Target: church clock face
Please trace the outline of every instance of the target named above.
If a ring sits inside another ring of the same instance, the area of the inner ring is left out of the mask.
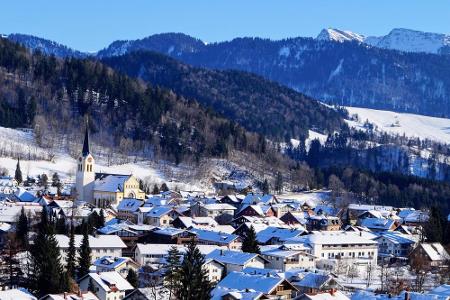
[[[82,160],[82,158],[80,156],[79,159],[80,163]]]
[[[92,162],[92,158],[90,156],[88,159],[88,162]]]

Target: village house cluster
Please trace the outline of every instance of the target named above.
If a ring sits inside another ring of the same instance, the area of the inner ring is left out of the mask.
[[[146,195],[140,188],[138,178],[130,174],[114,174],[96,173],[94,156],[90,151],[87,130],[82,151],[77,163],[76,181],[73,187],[65,189],[58,195],[51,187],[44,193],[33,187],[20,186],[12,177],[0,178],[0,244],[5,245],[8,233],[15,230],[21,210],[25,211],[31,226],[38,224],[42,208],[61,222],[80,224],[94,214],[103,218],[104,225],[89,235],[89,244],[92,252],[90,273],[78,280],[79,292],[43,296],[44,300],[71,300],[168,299],[163,286],[168,253],[174,247],[184,254],[188,242],[193,240],[204,257],[204,265],[209,281],[213,283],[212,300],[262,299],[374,299],[375,292],[390,284],[397,284],[398,296],[392,295],[392,299],[408,299],[419,293],[429,299],[450,299],[450,286],[440,282],[448,272],[450,255],[441,243],[430,243],[424,238],[423,229],[429,221],[429,211],[403,208],[354,203],[342,205],[329,201],[330,193],[326,191],[316,191],[291,194],[270,195],[251,192],[244,194],[237,192],[222,196],[196,191],[162,191],[157,194]],[[0,299],[38,299],[22,289],[0,290]],[[249,253],[241,250],[243,241],[254,231],[260,253]],[[64,265],[69,245],[69,236],[62,234],[55,235]],[[140,285],[134,288],[126,279],[130,269],[138,275]],[[420,274],[427,274],[419,292],[412,292],[412,287]],[[75,247],[79,248],[82,242],[82,235],[75,234]]]

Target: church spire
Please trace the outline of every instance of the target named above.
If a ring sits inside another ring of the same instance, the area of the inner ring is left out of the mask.
[[[84,156],[88,156],[86,155],[90,154],[89,143],[89,138],[88,127],[86,123],[86,127],[84,141],[83,145],[82,154]]]

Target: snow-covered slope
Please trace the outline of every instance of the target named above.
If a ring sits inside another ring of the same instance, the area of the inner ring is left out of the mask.
[[[436,33],[424,32],[415,30],[399,28],[392,29],[387,35],[377,37],[375,36],[367,36],[349,31],[345,31],[332,28],[323,29],[316,38],[318,40],[323,40],[339,42],[351,41],[355,41],[367,44],[379,48],[397,50],[407,52],[421,52],[439,54],[446,54],[450,53],[450,35]]]
[[[450,45],[450,36],[448,35],[436,33],[432,33],[400,28],[395,28],[388,35],[372,40],[368,39],[364,42],[380,48],[391,49],[408,52],[423,52],[436,54],[441,53],[444,49]]]
[[[366,120],[375,125],[379,131],[402,135],[404,134],[408,137],[417,137],[421,139],[428,139],[439,142],[450,144],[450,119],[425,116],[421,115],[395,112],[353,107],[346,107],[350,115],[358,115],[357,120],[347,121],[350,126],[357,128],[364,128],[364,124]]]
[[[365,38],[363,35],[359,34],[349,31],[342,30],[331,28],[327,28],[329,29],[323,29],[319,34],[316,39],[321,40],[334,41],[338,42],[351,41],[364,42]]]

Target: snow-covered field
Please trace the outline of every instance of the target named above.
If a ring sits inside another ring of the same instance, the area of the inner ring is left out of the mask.
[[[351,107],[346,107],[350,115],[358,114],[358,121],[347,121],[351,127],[363,129],[364,124],[367,120],[376,126],[378,131],[402,135],[404,134],[408,137],[413,137],[423,139],[429,139],[438,142],[450,144],[450,119],[432,117],[414,114],[405,113],[401,113],[363,108]]]

